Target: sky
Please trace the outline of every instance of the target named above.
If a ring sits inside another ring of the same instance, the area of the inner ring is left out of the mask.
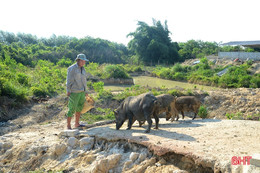
[[[144,22],[151,26],[154,19],[163,23],[167,21],[168,28],[171,33],[170,38],[175,42],[186,42],[189,40],[198,40],[222,43],[233,41],[251,41],[260,40],[260,24],[259,20],[260,14],[260,0],[0,0],[0,30],[15,33],[13,34],[22,33],[35,35],[39,38],[43,37],[48,38],[54,34],[57,36],[68,36],[82,38],[87,36],[104,39],[114,42],[121,43],[126,45],[131,39],[131,37],[126,38],[128,34],[135,31],[138,26],[136,22],[140,21]]]

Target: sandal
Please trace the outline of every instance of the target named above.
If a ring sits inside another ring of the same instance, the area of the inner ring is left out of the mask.
[[[82,129],[87,126],[82,124],[81,124],[78,126],[74,128],[78,129]]]

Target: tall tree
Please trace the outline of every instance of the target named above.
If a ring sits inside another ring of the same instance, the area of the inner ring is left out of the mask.
[[[167,22],[166,20],[163,26],[160,21],[155,21],[157,20],[153,19],[153,26],[150,26],[144,22],[140,21],[138,21],[138,27],[135,32],[130,33],[127,35],[134,38],[129,42],[128,46],[131,52],[138,56],[140,60],[144,62],[145,64],[166,63],[172,64],[177,61],[179,57],[178,52],[178,46],[175,45],[178,43],[173,43],[169,37],[170,33],[168,29]]]

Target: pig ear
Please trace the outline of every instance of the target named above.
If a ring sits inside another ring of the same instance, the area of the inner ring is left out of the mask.
[[[118,114],[118,112],[115,108],[114,113],[117,114]]]

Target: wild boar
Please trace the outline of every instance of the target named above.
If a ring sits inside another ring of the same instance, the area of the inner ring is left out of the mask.
[[[136,96],[131,96],[126,98],[114,112],[116,120],[116,128],[118,131],[123,124],[128,118],[128,126],[127,130],[131,129],[134,120],[139,120],[137,121],[142,122],[147,121],[148,123],[148,127],[146,131],[144,132],[149,133],[152,125],[152,121],[151,117],[154,117],[156,122],[155,129],[158,129],[159,118],[157,116],[154,111],[157,104],[157,98],[153,95],[150,93],[146,93]]]
[[[175,102],[176,100],[174,96],[167,94],[163,94],[156,96],[158,103],[159,103],[155,110],[157,112],[154,112],[158,115],[164,112],[166,112],[166,120],[168,120],[172,117],[176,117],[178,116],[178,112],[176,108],[175,107]],[[173,122],[173,119],[172,120]]]
[[[198,113],[201,103],[196,97],[192,96],[181,96],[176,99],[175,106],[179,113],[180,111],[182,115],[183,120],[184,118],[184,112],[194,112],[194,115],[192,119],[193,120],[195,119]],[[176,121],[178,121],[179,117],[178,115]]]
[[[175,102],[176,100],[174,96],[167,94],[162,94],[157,96],[156,95],[157,101],[158,103],[155,105],[154,106],[155,111],[154,109],[156,115],[158,115],[164,112],[166,112],[166,120],[169,120],[171,118],[172,121],[175,119],[171,117],[177,117],[178,116],[178,112],[176,108],[175,107]],[[146,122],[144,121],[138,121],[139,123],[139,127],[140,127]],[[135,118],[133,122],[134,124],[135,120]]]

